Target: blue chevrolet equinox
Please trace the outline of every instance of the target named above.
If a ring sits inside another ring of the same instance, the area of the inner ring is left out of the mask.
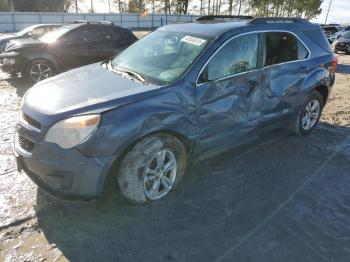
[[[296,134],[307,136],[317,124],[334,82],[337,61],[320,26],[298,18],[260,18],[236,17],[231,19],[209,16],[192,23],[168,25],[160,28],[135,43],[113,59],[75,69],[40,82],[28,90],[23,99],[15,136],[15,151],[18,169],[26,172],[29,177],[43,189],[58,197],[85,200],[101,196],[107,185],[118,187],[123,195],[131,201],[141,203],[162,198],[175,188],[185,173],[187,161],[191,159],[202,159],[211,155],[220,153],[256,139],[261,131],[279,128],[285,128]]]

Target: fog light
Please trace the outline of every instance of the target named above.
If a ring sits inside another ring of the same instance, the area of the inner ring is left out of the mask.
[[[15,63],[15,59],[13,58],[3,58],[3,64],[8,65],[14,65]]]

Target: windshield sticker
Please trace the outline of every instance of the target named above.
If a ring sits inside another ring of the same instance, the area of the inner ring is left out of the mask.
[[[190,36],[186,36],[182,38],[181,41],[184,42],[189,43],[194,45],[199,46],[206,42],[206,40],[199,38]]]

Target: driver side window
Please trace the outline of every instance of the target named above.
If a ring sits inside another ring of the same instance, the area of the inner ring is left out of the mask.
[[[258,48],[259,38],[257,33],[250,34],[239,36],[231,40],[224,45],[210,60],[203,71],[199,79],[201,83],[215,80],[232,75],[249,71],[257,69],[258,53]]]

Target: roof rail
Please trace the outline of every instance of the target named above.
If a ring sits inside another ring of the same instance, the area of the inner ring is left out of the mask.
[[[220,20],[227,21],[239,19],[252,19],[255,17],[249,16],[241,16],[223,15],[207,15],[199,17],[194,21],[207,21]]]
[[[85,20],[76,20],[72,22],[75,23],[84,23],[88,24],[89,22]]]
[[[251,20],[250,23],[254,24],[273,23],[311,23],[307,20],[302,18],[292,17],[259,17]]]
[[[114,25],[114,23],[110,21],[99,21],[96,23],[101,24],[107,24]]]

